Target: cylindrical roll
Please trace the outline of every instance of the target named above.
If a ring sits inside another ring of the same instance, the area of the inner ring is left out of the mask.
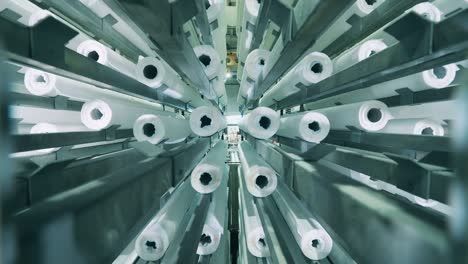
[[[299,89],[294,85],[301,83],[305,85],[309,85],[317,83],[331,76],[333,72],[333,64],[329,57],[325,54],[317,52],[312,52],[305,57],[274,86],[268,91],[265,94],[260,100],[259,104],[263,106],[270,106],[275,104],[275,102],[283,100],[286,97],[299,91]]]
[[[317,110],[315,111],[325,115],[329,120],[332,129],[348,129],[349,126],[368,131],[377,131],[384,128],[391,116],[386,105],[379,101],[367,101],[358,103],[338,106]]]
[[[407,105],[389,108],[390,113],[394,119],[398,119],[429,118],[441,122],[447,120],[452,120],[460,122],[459,118],[459,104],[454,100],[448,100],[446,101],[441,101],[419,104],[411,105]]]
[[[195,194],[193,190],[189,187],[187,182],[183,182],[173,193],[169,200],[137,238],[135,242],[135,250],[139,257],[147,261],[155,261],[161,258],[164,254],[174,238],[175,234],[179,227],[180,223],[184,217],[188,208],[191,204]]]
[[[430,70],[418,73],[377,84],[367,88],[361,89],[331,97],[316,101],[305,105],[308,110],[311,110],[328,107],[338,104],[346,104],[369,100],[378,99],[398,95],[397,90],[403,88],[407,88],[415,92],[431,89],[441,89],[446,88],[452,85],[459,69],[456,64],[448,64],[448,65],[436,67]]]
[[[384,129],[378,131],[383,133],[402,134],[427,135],[436,136],[443,136],[445,132],[443,127],[440,122],[435,121],[430,119],[419,119],[413,118],[415,119],[393,119],[388,122]]]
[[[151,87],[163,89],[163,93],[171,97],[188,103],[195,107],[209,104],[201,98],[200,94],[193,90],[192,88],[188,87],[171,67],[159,59],[152,57],[146,57],[144,58],[140,58],[136,67],[136,71],[135,75],[137,80]]]
[[[224,81],[223,81],[220,76],[219,78],[214,79],[210,82],[219,100],[220,105],[225,106],[226,106],[228,102],[227,99],[227,95]]]
[[[224,177],[228,175],[224,175],[225,171],[225,165],[227,150],[227,145],[224,141],[220,140],[206,155],[193,170],[191,174],[191,185],[197,192],[202,193],[210,193],[216,190],[220,185]]]
[[[383,40],[379,39],[371,39],[373,40],[368,40],[352,48],[344,53],[334,60],[334,67],[335,73],[343,70],[359,62],[364,60],[373,55],[387,48],[387,46]]]
[[[298,138],[309,142],[318,143],[327,137],[330,130],[330,123],[327,117],[321,113],[313,112],[307,112],[303,113],[292,114],[285,116],[280,119],[280,128],[276,134],[285,137],[296,139]]]
[[[249,99],[253,91],[254,83],[258,81],[261,76],[262,76],[264,68],[268,60],[270,52],[266,50],[256,49],[249,53],[245,62],[244,68],[244,72],[241,79],[238,97],[238,103],[240,104],[244,103],[243,98]]]
[[[285,184],[281,182],[278,185],[277,191],[272,195],[280,211],[287,223],[295,239],[304,255],[308,258],[314,260],[320,260],[327,257],[330,253],[333,246],[333,242],[331,238],[324,228],[320,224],[311,214],[309,211],[293,193],[287,188]]]
[[[217,52],[212,46],[208,45],[202,45],[194,47],[194,50],[195,54],[198,58],[203,67],[204,71],[208,78],[208,79],[212,79],[217,76],[218,73],[221,66],[220,58]]]
[[[38,7],[31,2],[27,0],[2,0],[0,3],[0,12],[3,12],[6,8],[12,11],[20,16],[17,21],[22,24],[29,27],[33,26],[44,19],[49,16],[49,12]]]
[[[239,195],[241,208],[240,213],[242,217],[244,232],[245,237],[247,246],[249,252],[256,257],[267,257],[270,255],[269,248],[266,242],[265,234],[263,228],[259,215],[257,208],[250,193],[245,189],[245,175],[243,175],[242,171],[239,166],[238,170],[239,180]]]
[[[221,130],[225,128],[227,124],[225,118],[218,109],[212,106],[202,106],[197,108],[191,113],[190,118],[190,127],[193,132],[194,133],[199,136],[204,137],[210,136]]]
[[[130,61],[121,55],[120,55],[111,49],[98,42],[94,40],[86,40],[81,43],[77,48],[77,52],[99,63],[107,66],[128,76],[132,77],[135,70],[135,64]]]
[[[17,119],[23,124],[35,124],[44,122],[48,123],[57,124],[73,124],[71,125],[81,124],[80,113],[76,111],[60,110],[48,109],[35,107],[25,106],[10,106],[10,118]]]
[[[351,26],[347,21],[354,15],[361,17],[365,17],[382,4],[386,0],[377,0],[373,1],[363,0],[356,0],[354,4],[349,7],[342,15],[337,18],[319,38],[311,48],[310,51],[321,51],[323,50],[332,43],[340,36],[351,28]]]
[[[265,107],[257,107],[251,112],[244,116],[239,123],[239,128],[254,137],[260,139],[267,139],[271,137],[278,131],[280,124],[280,115],[275,111],[269,108]]]
[[[221,15],[223,14],[225,2],[224,0],[209,0],[208,3],[209,5],[206,10],[208,19],[208,22],[211,23],[216,20],[221,18],[222,19]]]
[[[238,55],[239,61],[244,61],[249,51],[253,35],[253,30],[255,27],[260,6],[260,3],[256,0],[244,0],[244,7],[241,26],[241,32],[239,37],[238,50]]]
[[[147,141],[153,144],[159,144],[162,140],[166,144],[173,144],[181,142],[185,140],[191,133],[188,121],[181,116],[168,116],[147,114],[139,117],[135,122],[133,126],[133,133],[135,137],[138,141]]]
[[[254,196],[259,197],[265,197],[270,195],[276,189],[277,183],[277,178],[276,173],[256,152],[248,142],[244,141],[239,144],[239,148],[240,158],[243,173],[248,191]]]
[[[113,125],[118,125],[122,128],[133,128],[134,122],[142,115],[148,114],[171,115],[169,112],[159,111],[159,107],[156,106],[152,108],[145,105],[137,104],[131,102],[127,102],[113,98],[108,98],[104,100],[94,100],[86,102],[82,107],[81,112],[81,120],[85,126],[93,130],[99,130],[107,128]]]
[[[76,132],[87,131],[88,129],[80,124],[73,125],[69,124],[54,124],[48,123],[42,122],[44,123],[38,123],[31,127],[30,132],[30,134],[42,134],[53,133],[72,132]],[[58,148],[50,148],[31,151],[32,152],[39,154],[47,154],[53,152],[54,152],[60,149],[60,147],[56,147]]]
[[[212,254],[217,250],[221,240],[224,230],[225,219],[227,211],[228,193],[227,182],[228,184],[228,166],[224,164],[223,169],[224,176],[221,184],[219,187],[213,194],[212,200],[209,208],[200,240],[197,250],[197,254],[202,255],[208,255]]]
[[[414,6],[411,10],[416,13],[426,18],[430,21],[435,22],[437,23],[441,21],[442,17],[442,12],[433,4],[428,2],[424,2]]]

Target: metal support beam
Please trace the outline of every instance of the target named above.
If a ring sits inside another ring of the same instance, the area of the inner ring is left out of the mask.
[[[77,111],[81,111],[82,106],[84,103],[82,102],[71,100],[66,97],[61,96],[51,97],[47,97],[37,96],[29,94],[15,92],[11,92],[10,97],[12,101],[10,105],[31,106],[42,108],[61,110]]]

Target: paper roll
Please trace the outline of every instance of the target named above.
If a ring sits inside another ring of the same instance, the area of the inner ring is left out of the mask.
[[[222,77],[217,77],[219,78],[214,79],[210,82],[218,98],[219,102],[221,105],[222,106],[227,106],[228,101],[227,100],[227,95],[224,81],[220,78]]]
[[[228,190],[227,186],[228,180],[228,165],[223,165],[224,169],[223,170],[224,175],[221,186],[214,192],[212,200],[209,208],[199,244],[197,250],[197,254],[202,255],[209,255],[214,253],[218,248],[224,232],[225,217],[226,217],[228,202]]]
[[[155,105],[153,106],[141,104],[119,100],[116,98],[108,97],[103,100],[94,100],[86,102],[82,107],[81,112],[81,120],[84,125],[90,129],[95,130],[99,130],[107,128],[113,125],[117,125],[121,128],[133,128],[134,122],[141,116],[146,114],[171,115],[176,115],[169,112],[159,111],[159,105]]]
[[[225,2],[224,0],[208,0],[208,5],[209,5],[206,11],[207,12],[208,22],[211,23],[217,19],[219,19],[222,14],[223,14]]]
[[[204,105],[208,105],[208,103],[202,99],[199,93],[187,86],[172,68],[161,60],[153,57],[149,57],[143,58],[141,57],[138,62],[135,75],[137,80],[153,88],[162,89],[163,93],[171,97],[188,103],[195,107]]]
[[[275,191],[277,184],[277,179],[276,172],[259,156],[248,142],[244,141],[239,144],[239,149],[241,165],[247,188],[250,194],[257,197],[264,197],[268,196]]]
[[[459,117],[459,106],[456,100],[449,100],[445,101],[442,101],[426,103],[422,104],[408,105],[389,108],[389,111],[393,118],[398,119],[429,118],[438,121],[453,120],[459,122],[460,120],[456,118]]]
[[[223,141],[219,141],[206,155],[193,170],[191,174],[191,184],[194,189],[198,192],[204,194],[214,192],[220,185],[224,177],[228,175],[224,175],[225,171],[225,165],[227,150],[227,144]]]
[[[211,136],[217,132],[225,128],[227,124],[225,118],[217,108],[210,106],[202,106],[197,108],[191,113],[190,118],[190,127],[193,132],[197,135],[203,137]]]
[[[335,73],[343,70],[359,62],[364,60],[373,55],[387,48],[387,46],[383,40],[379,39],[371,39],[373,40],[368,40],[352,48],[344,53],[334,60],[334,67]]]
[[[242,217],[243,229],[248,251],[256,257],[267,257],[270,255],[269,248],[266,241],[264,232],[261,221],[259,217],[258,211],[252,197],[250,193],[246,191],[245,182],[244,183],[245,176],[243,176],[239,166],[239,196],[240,200],[239,203],[241,207],[240,213]]]
[[[421,16],[422,16],[430,21],[438,23],[442,20],[442,13],[434,4],[427,2],[417,4],[410,10],[412,11]]]
[[[128,76],[132,77],[135,70],[135,64],[116,52],[100,43],[94,40],[86,40],[78,45],[77,50],[78,53],[100,63],[124,74]]]
[[[446,88],[453,84],[459,68],[456,64],[449,64],[444,66],[436,67],[433,69],[392,80],[374,85],[370,87],[334,96],[313,102],[305,105],[306,109],[311,110],[333,106],[338,103],[342,104],[346,104],[389,97],[398,95],[397,90],[403,88],[407,88],[415,92],[431,89],[441,89]]]
[[[440,122],[435,121],[430,119],[391,119],[387,124],[384,129],[378,131],[383,133],[404,134],[425,135],[438,136],[443,136],[445,132],[443,127]]]
[[[266,50],[256,49],[249,53],[245,62],[244,71],[240,85],[238,97],[238,103],[244,103],[243,98],[250,98],[253,92],[253,88],[256,81],[257,82],[262,75],[264,67],[268,60],[270,52]]]
[[[179,186],[173,193],[168,201],[136,239],[135,244],[135,250],[139,257],[147,261],[156,261],[162,257],[173,240],[181,222],[192,203],[195,194],[191,188],[190,189],[187,182],[183,182]]]
[[[139,117],[135,122],[133,126],[133,133],[137,141],[147,141],[153,144],[159,144],[162,140],[166,144],[173,144],[181,142],[185,140],[191,133],[188,121],[181,116],[168,116],[147,114]]]
[[[48,109],[35,107],[25,106],[10,106],[10,112],[9,114],[10,118],[20,120],[20,123],[25,124],[34,124],[46,122],[46,123],[59,124],[70,124],[74,125],[81,124],[80,113],[76,111],[60,110]]]
[[[367,101],[358,103],[338,106],[317,110],[315,111],[325,115],[329,120],[332,129],[348,129],[348,126],[352,126],[356,128],[368,131],[377,131],[384,128],[391,116],[386,105],[379,101]]]
[[[245,61],[249,51],[253,35],[252,31],[255,27],[260,6],[260,3],[256,0],[245,0],[244,5],[243,15],[241,25],[241,32],[239,36],[238,51],[238,55],[239,61]]]
[[[257,107],[251,112],[244,116],[239,123],[239,128],[254,137],[260,139],[267,139],[271,137],[278,131],[280,124],[280,115],[275,111],[269,108],[265,107]]]
[[[317,40],[310,50],[311,51],[322,51],[328,46],[336,40],[343,34],[351,28],[351,25],[347,21],[354,15],[361,17],[365,17],[382,4],[385,0],[368,1],[366,0],[356,0],[354,4],[349,8],[331,24],[328,28]]]
[[[272,195],[279,209],[301,250],[306,257],[313,260],[320,260],[326,258],[330,253],[333,246],[333,242],[331,238],[325,230],[309,211],[293,193],[287,188],[285,184],[281,182],[278,185],[277,191]]]
[[[48,123],[42,122],[44,123],[38,123],[31,127],[30,134],[44,134],[51,133],[74,132],[78,132],[85,131],[89,130],[87,128],[83,126],[78,124],[74,125],[66,124],[54,124]],[[28,154],[31,155],[37,154],[40,155],[46,154],[57,151],[61,148],[59,147],[55,148],[50,148],[31,151],[28,151]]]
[[[212,47],[208,45],[202,45],[194,47],[194,50],[195,54],[198,58],[203,67],[204,71],[208,78],[208,79],[212,79],[218,75],[221,65],[220,58],[216,50]]]
[[[48,11],[42,9],[35,5],[31,2],[27,0],[2,0],[0,3],[0,12],[2,12],[6,9],[10,10],[20,16],[17,21],[22,24],[29,27],[33,26],[44,19],[50,15]]]
[[[331,76],[333,72],[333,64],[329,57],[325,54],[317,52],[312,52],[305,57],[291,70],[275,85],[268,91],[264,95],[260,100],[259,104],[263,106],[269,106],[274,105],[277,101],[281,101],[288,96],[300,91],[295,85],[299,83],[306,85],[317,83]]]
[[[330,123],[327,117],[321,113],[313,112],[307,112],[303,113],[292,114],[285,116],[280,119],[280,128],[276,134],[285,137],[296,139],[298,138],[309,142],[318,143],[327,137],[330,130]]]

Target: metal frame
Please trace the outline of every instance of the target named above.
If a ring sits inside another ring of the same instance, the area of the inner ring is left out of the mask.
[[[76,111],[80,111],[84,103],[83,102],[71,100],[67,97],[61,96],[51,97],[47,97],[37,96],[29,94],[14,92],[10,92],[11,105],[19,105],[23,106],[24,105],[37,107],[41,108],[61,110]]]

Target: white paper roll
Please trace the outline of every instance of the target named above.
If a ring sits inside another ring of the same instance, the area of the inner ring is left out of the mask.
[[[206,45],[202,45],[194,47],[194,50],[195,54],[198,58],[203,67],[204,71],[208,78],[208,79],[212,79],[218,75],[221,65],[220,58],[217,52],[212,46]]]
[[[280,115],[275,111],[269,108],[265,107],[257,107],[251,112],[244,116],[239,123],[239,128],[254,137],[260,139],[267,139],[271,137],[278,131],[280,124]]]
[[[339,37],[351,28],[351,25],[346,22],[354,15],[361,17],[365,17],[382,4],[385,0],[368,1],[364,0],[355,0],[357,1],[337,19],[328,28],[319,38],[312,47],[309,51],[322,51]]]
[[[19,15],[21,17],[17,21],[22,24],[29,27],[33,26],[44,19],[50,15],[49,12],[38,7],[31,2],[27,0],[2,0],[0,3],[0,12],[2,12],[6,9],[8,9]]]
[[[333,242],[331,238],[316,219],[313,217],[309,211],[293,193],[287,188],[285,184],[281,182],[278,185],[277,191],[272,195],[279,209],[290,229],[303,254],[310,259],[315,260],[320,260],[327,257],[330,253],[333,246]]]
[[[133,128],[134,122],[141,116],[146,114],[169,115],[175,115],[169,112],[159,111],[159,104],[152,107],[149,105],[140,104],[129,101],[127,102],[112,97],[108,97],[103,100],[94,100],[86,102],[82,107],[81,112],[81,122],[87,127],[93,130],[99,130],[107,128],[113,125],[118,125],[122,128]]]
[[[46,123],[59,124],[73,124],[71,125],[81,124],[80,113],[76,111],[61,110],[57,110],[26,106],[10,106],[10,118],[17,119],[23,124],[34,124],[46,122]]]
[[[303,113],[292,114],[285,116],[280,119],[280,128],[276,134],[285,137],[296,139],[298,138],[309,142],[318,143],[326,138],[330,130],[330,123],[327,117],[321,113],[315,112],[307,112]]]
[[[440,122],[435,121],[430,119],[391,119],[387,124],[384,129],[378,131],[383,133],[404,134],[425,135],[438,136],[443,136],[445,132],[443,127]]]
[[[135,70],[135,64],[116,52],[100,43],[94,40],[84,40],[77,48],[77,52],[87,57],[124,74],[132,77]]]
[[[256,206],[250,193],[246,191],[244,182],[245,176],[243,176],[239,166],[238,172],[239,178],[239,193],[241,210],[240,210],[243,222],[244,234],[246,240],[247,248],[250,253],[256,257],[267,257],[270,255],[269,248],[266,241],[265,235],[259,215]]]
[[[259,104],[263,106],[269,106],[273,105],[278,101],[280,101],[289,96],[301,90],[294,85],[300,83],[307,85],[317,83],[331,76],[333,72],[333,64],[329,57],[325,54],[317,52],[312,52],[305,57],[291,70],[275,85],[268,91],[264,95],[260,100]]]
[[[371,39],[373,40],[368,40],[356,46],[345,52],[334,60],[334,67],[335,73],[339,72],[359,62],[364,60],[373,55],[387,48],[387,46],[383,40],[379,39]]]
[[[151,87],[163,89],[163,93],[171,97],[190,104],[195,107],[204,105],[208,105],[208,103],[202,99],[199,93],[187,86],[173,69],[162,61],[153,57],[147,57],[145,58],[141,57],[138,62],[135,75],[137,80]],[[162,87],[164,85],[167,87]]]
[[[459,106],[456,100],[449,100],[445,101],[441,101],[421,104],[409,105],[394,107],[388,109],[393,118],[398,119],[429,118],[438,121],[450,120],[459,121],[457,118],[459,115]]]
[[[428,2],[424,2],[414,6],[411,10],[417,14],[426,18],[430,21],[435,22],[437,23],[441,21],[442,17],[442,12],[433,4]]]
[[[446,88],[453,84],[459,68],[456,64],[448,64],[448,65],[437,67],[433,69],[392,80],[385,82],[366,88],[334,96],[313,102],[305,105],[306,109],[311,110],[321,108],[330,107],[338,103],[345,104],[353,103],[362,101],[378,99],[398,95],[397,90],[403,88],[407,88],[415,92],[431,89],[441,89]]]
[[[248,142],[244,141],[239,144],[239,150],[241,165],[247,188],[250,194],[257,197],[265,197],[270,195],[276,189],[277,183],[277,179],[276,172],[259,156]]]
[[[356,128],[368,131],[377,131],[384,128],[391,116],[386,105],[379,101],[367,101],[358,103],[338,106],[317,110],[315,111],[325,115],[329,120],[332,129],[348,129],[347,126],[352,126]]]
[[[260,4],[257,0],[245,0],[244,5],[243,15],[241,25],[241,32],[239,36],[238,51],[238,55],[239,61],[244,61],[247,56],[250,49],[251,42],[252,40],[253,34],[252,30],[256,24],[258,13],[259,12]]]
[[[164,254],[172,241],[187,210],[191,204],[194,197],[194,191],[189,187],[187,182],[183,182],[174,192],[171,196],[169,200],[137,238],[135,242],[135,250],[139,257],[147,261],[155,261],[161,258]]]
[[[68,124],[54,124],[48,123],[42,122],[44,123],[38,123],[31,127],[30,132],[30,134],[44,134],[51,133],[74,132],[79,132],[85,131],[89,130],[85,127],[79,124],[74,125]],[[59,147],[55,148],[50,148],[31,151],[28,151],[28,155],[32,155],[37,154],[39,155],[46,154],[57,151],[61,148]]]
[[[209,0],[208,2],[209,6],[207,8],[206,13],[207,11],[208,22],[211,23],[217,19],[219,19],[222,14],[223,14],[225,2],[224,0]]]
[[[147,141],[153,144],[159,144],[162,140],[166,144],[173,144],[181,142],[185,140],[191,133],[188,121],[181,116],[168,116],[147,114],[139,117],[135,122],[133,126],[133,133],[135,137],[138,141]]]
[[[209,255],[214,253],[218,249],[224,230],[225,219],[227,211],[228,193],[227,183],[228,183],[228,165],[223,165],[223,170],[224,176],[221,184],[218,189],[214,192],[211,203],[209,208],[199,244],[197,250],[197,254],[202,255]]]
[[[225,165],[227,150],[227,144],[223,141],[220,140],[206,155],[193,170],[191,174],[191,185],[197,192],[202,193],[210,193],[215,191],[220,185],[224,177],[228,175],[224,175],[225,171]]]
[[[203,137],[211,136],[217,132],[225,128],[227,124],[225,118],[217,108],[210,106],[202,106],[197,108],[191,113],[190,118],[190,127],[193,132],[197,135]]]
[[[264,67],[268,60],[270,52],[266,50],[256,49],[249,53],[245,62],[244,71],[240,85],[238,97],[238,102],[239,104],[243,103],[243,98],[250,98],[253,92],[254,83],[258,81],[261,77],[263,73]]]
[[[220,77],[214,79],[210,82],[219,100],[220,105],[223,106],[227,106],[228,101],[227,100],[227,95],[224,81],[222,80],[225,80]]]

